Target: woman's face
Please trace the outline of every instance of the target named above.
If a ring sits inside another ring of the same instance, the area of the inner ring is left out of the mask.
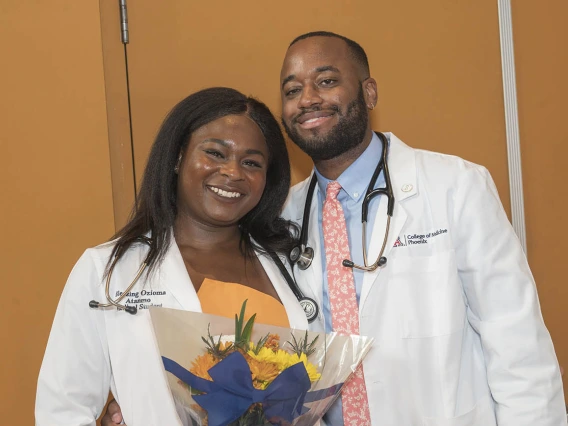
[[[245,115],[229,115],[211,122],[199,128],[192,134],[182,159],[179,169],[177,198],[178,204],[178,216],[184,216],[205,225],[219,226],[236,225],[238,221],[258,204],[265,187],[269,153],[263,134],[255,122]]]

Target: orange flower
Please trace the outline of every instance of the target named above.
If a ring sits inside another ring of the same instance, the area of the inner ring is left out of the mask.
[[[207,371],[219,362],[213,355],[207,353],[199,356],[192,362],[192,367],[190,370],[190,372],[201,378],[206,379],[212,381],[212,379]]]
[[[269,334],[268,338],[264,344],[264,348],[265,347],[274,351],[278,350],[280,345],[279,343],[280,339],[279,335],[275,334]]]
[[[253,386],[257,389],[265,389],[278,375],[280,371],[276,365],[272,363],[268,362],[264,362],[258,361],[247,356],[246,358],[248,363],[251,370],[252,377],[253,381]]]

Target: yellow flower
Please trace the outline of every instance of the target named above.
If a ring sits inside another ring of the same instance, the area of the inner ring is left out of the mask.
[[[281,349],[278,350],[278,351],[274,353],[274,361],[273,361],[279,368],[282,371],[287,368],[291,366],[295,363],[293,357],[287,352]]]
[[[275,364],[278,368],[281,371],[288,367],[292,365],[291,362],[290,354],[280,349],[278,351],[274,351],[271,349],[264,347],[259,350],[258,354],[255,354],[252,350],[247,353],[251,358],[261,362],[266,362]]]
[[[268,362],[264,362],[256,360],[252,358],[248,357],[247,361],[251,370],[252,377],[253,381],[253,386],[258,389],[265,389],[278,375],[280,371],[275,364]]]
[[[259,350],[258,354],[255,354],[254,351],[250,350],[247,353],[251,358],[260,361],[271,361],[273,358],[273,354],[274,352],[270,349],[263,347]]]
[[[295,353],[294,355],[298,361],[299,362],[303,362],[304,365],[308,374],[310,381],[313,382],[319,380],[321,377],[321,375],[317,370],[316,366],[308,361],[307,357],[305,353],[304,354],[303,352],[299,358]]]
[[[212,381],[212,379],[207,371],[219,362],[212,354],[206,353],[203,355],[199,355],[192,363],[192,367],[190,370],[190,372],[201,378]]]
[[[255,354],[251,351],[248,352],[249,357],[257,361],[274,364],[280,372],[291,366],[301,362],[304,364],[310,380],[312,382],[320,379],[321,375],[317,370],[316,366],[309,362],[305,353],[302,353],[300,357],[296,354],[291,354],[281,349],[275,352],[267,348],[261,348],[258,354]]]

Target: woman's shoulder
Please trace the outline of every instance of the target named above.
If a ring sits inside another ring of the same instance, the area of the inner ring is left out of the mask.
[[[84,253],[88,253],[93,256],[102,257],[108,257],[113,250],[116,245],[117,240],[110,240],[112,241],[107,241],[100,244],[96,246],[87,248]]]
[[[94,272],[101,276],[112,253],[115,243],[116,242],[110,241],[85,249],[75,264],[71,272],[70,277],[72,277],[77,274],[83,274],[88,271]]]
[[[103,243],[96,246],[85,249],[83,253],[79,259],[76,266],[83,264],[83,265],[88,263],[98,265],[107,263],[116,245],[116,241],[108,241]]]
[[[86,249],[84,254],[98,259],[102,259],[106,262],[110,257],[119,241],[118,239],[114,239]],[[122,257],[131,255],[135,255],[139,253],[144,253],[148,250],[149,246],[142,237],[140,239],[131,243],[125,251]]]
[[[75,277],[82,281],[89,277],[96,283],[102,280],[116,245],[118,241],[112,240],[86,249],[75,264],[70,274],[69,279],[71,282]],[[125,252],[116,266],[116,272],[120,274],[123,272],[128,273],[132,270],[136,270],[144,260],[148,250],[148,245],[141,242],[134,242]]]

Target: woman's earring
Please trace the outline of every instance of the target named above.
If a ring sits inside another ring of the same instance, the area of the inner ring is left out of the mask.
[[[182,154],[180,153],[176,164],[174,168],[174,170],[175,174],[179,174],[180,167],[182,158]]]
[[[375,106],[374,104],[371,104],[369,107],[370,110],[373,110]]]

